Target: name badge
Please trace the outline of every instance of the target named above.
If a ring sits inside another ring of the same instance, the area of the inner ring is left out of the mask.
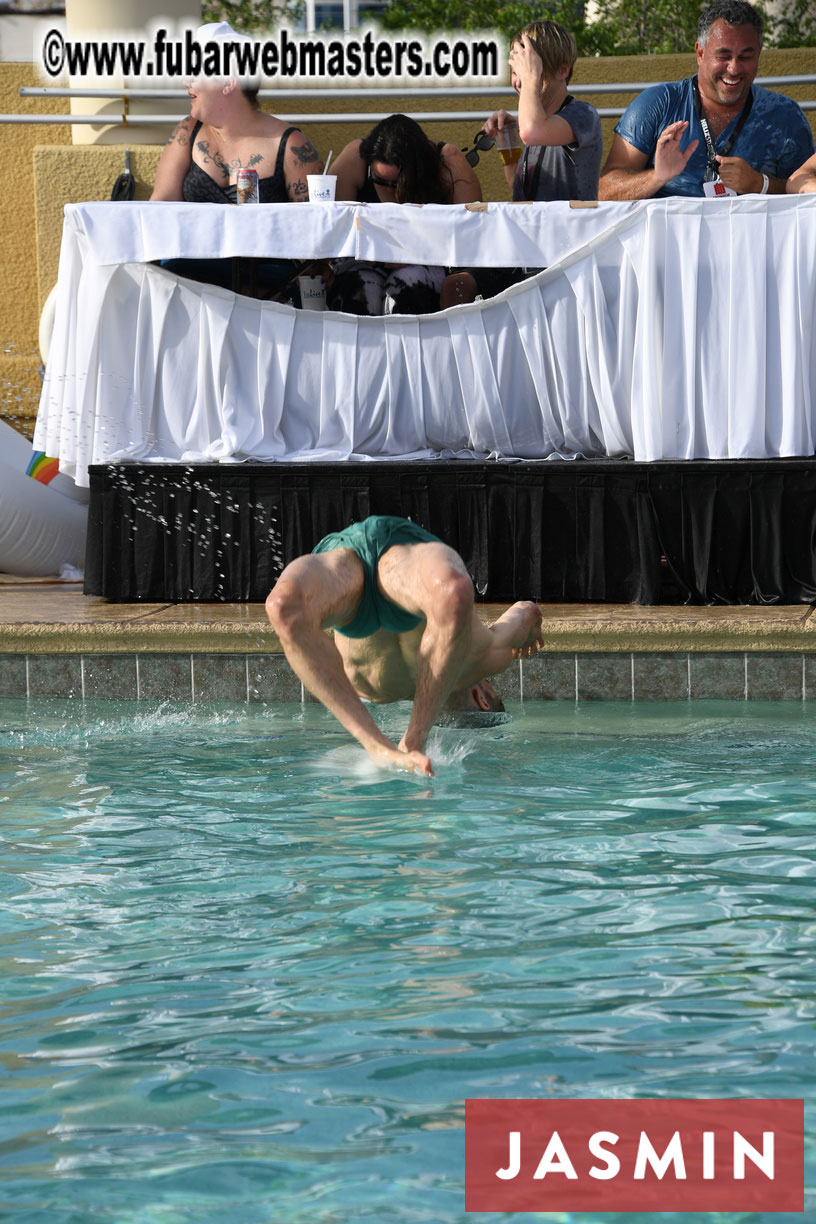
[[[704,194],[708,197],[717,197],[736,196],[737,192],[727,186],[719,179],[712,181],[703,182]]]

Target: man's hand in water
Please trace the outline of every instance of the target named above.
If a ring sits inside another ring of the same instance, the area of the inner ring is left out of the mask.
[[[435,776],[429,757],[418,751],[409,751],[401,747],[377,745],[368,749],[369,755],[376,765],[381,768],[405,772],[423,774],[429,776]]]

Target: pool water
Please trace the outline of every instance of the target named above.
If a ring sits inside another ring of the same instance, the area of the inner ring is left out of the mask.
[[[816,710],[800,704],[515,704],[510,722],[484,731],[437,730],[431,748],[436,779],[379,774],[329,715],[317,706],[208,706],[0,701],[0,917],[4,949],[0,1045],[0,1216],[22,1224],[356,1224],[465,1224],[465,1220],[603,1220],[601,1214],[464,1215],[464,1099],[470,1097],[806,1097],[806,1132],[813,1117],[816,920]],[[405,705],[382,711],[383,729],[398,737],[408,714]],[[697,1220],[773,1222],[774,1214],[695,1214]],[[612,1224],[646,1220],[643,1214],[609,1214]],[[806,1183],[814,1185],[813,1148],[808,1146]]]

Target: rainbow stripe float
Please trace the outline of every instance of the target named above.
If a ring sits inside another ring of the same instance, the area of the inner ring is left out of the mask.
[[[45,452],[33,452],[31,460],[26,469],[26,474],[36,480],[46,485],[50,484],[59,471],[59,463],[58,459],[47,457]]]
[[[23,577],[46,577],[60,575],[68,566],[72,571],[81,570],[84,562],[84,550],[87,521],[87,491],[77,489],[73,481],[59,470],[58,461],[40,452],[33,452],[29,441],[4,421],[0,419],[0,571]]]

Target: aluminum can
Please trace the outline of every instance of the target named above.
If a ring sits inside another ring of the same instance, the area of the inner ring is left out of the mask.
[[[238,169],[236,180],[236,195],[238,204],[259,203],[259,179],[258,174],[254,169]]]

